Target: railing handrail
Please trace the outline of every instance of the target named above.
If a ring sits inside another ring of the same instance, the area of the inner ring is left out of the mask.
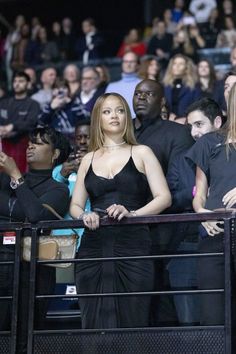
[[[144,224],[158,224],[163,223],[186,222],[190,221],[193,222],[199,222],[209,220],[217,220],[230,219],[235,217],[235,211],[218,211],[210,213],[192,213],[172,214],[168,214],[128,217],[124,218],[120,221],[115,220],[111,218],[105,217],[100,218],[100,225],[103,226],[121,225]],[[0,223],[0,232],[5,230],[24,229],[52,229],[75,228],[79,228],[84,227],[83,220],[49,220],[47,221],[41,221],[37,223],[33,223],[7,222]]]
[[[223,210],[210,213],[195,213],[173,214],[152,215],[139,217],[128,217],[123,219],[119,222],[108,217],[100,219],[100,225],[104,226],[150,224],[157,224],[181,222],[199,222],[209,220],[225,220],[225,247],[224,252],[218,252],[218,256],[225,254],[230,255],[230,235],[232,219],[235,219],[236,215],[235,211],[229,210]],[[40,230],[77,228],[84,227],[82,220],[66,220],[62,221],[54,220],[42,221],[35,223],[6,222],[0,223],[0,233],[6,230],[15,230],[17,235],[24,236],[26,230],[31,232],[32,239],[31,252],[33,256],[30,263],[30,289],[29,308],[33,310],[36,298],[39,302],[41,298],[61,298],[61,295],[39,295],[35,294],[36,265],[41,262],[35,256],[37,253],[37,238],[40,234]],[[224,292],[226,301],[225,308],[225,353],[229,354],[232,352],[231,333],[232,329],[231,320],[231,285],[230,268],[231,262],[229,256],[225,263],[225,289],[186,290],[154,291],[147,293],[151,295],[167,293],[166,294],[174,293],[181,294],[189,293],[196,294],[200,292],[210,292],[215,293],[220,292]],[[34,322],[34,311],[30,311],[29,316],[28,349],[28,353],[33,352],[33,337],[35,333],[33,324]],[[99,296],[103,297],[112,296],[133,296],[134,293],[129,294],[123,293],[105,293],[103,294],[80,294],[72,297],[87,297]],[[14,327],[14,315],[12,319],[11,333],[12,341],[11,353],[15,353],[15,347],[16,321]],[[19,263],[20,247],[17,247],[18,250],[15,257],[15,279],[19,278],[19,270],[17,266]],[[16,289],[13,298],[17,299],[18,295]],[[147,295],[141,292],[137,292],[138,296]],[[17,243],[20,244],[20,237],[17,237]],[[170,257],[170,255],[163,255],[160,257]],[[144,256],[133,256],[137,258]],[[200,254],[192,256],[202,256]],[[15,303],[15,313],[17,308]],[[55,262],[61,263],[62,261]]]

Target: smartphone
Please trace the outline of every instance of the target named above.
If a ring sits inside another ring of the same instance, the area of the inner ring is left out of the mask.
[[[58,96],[61,98],[65,97],[66,93],[64,89],[59,89],[58,92]]]
[[[70,153],[68,157],[67,162],[71,162],[71,161],[75,160],[76,157],[74,152],[73,152],[71,153]]]

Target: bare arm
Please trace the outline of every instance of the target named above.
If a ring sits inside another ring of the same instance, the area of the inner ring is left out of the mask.
[[[206,200],[208,189],[208,185],[207,178],[204,172],[198,167],[197,166],[196,173],[196,193],[193,200],[193,207],[196,213],[197,212],[204,212],[208,211],[205,207]]]
[[[159,214],[164,210],[171,205],[171,195],[164,175],[163,171],[159,162],[154,154],[151,149],[145,146],[142,146],[142,152],[141,150],[146,175],[153,198],[153,200],[140,209],[136,210],[136,214],[139,216],[154,214]]]
[[[204,172],[198,167],[197,166],[196,177],[196,193],[193,202],[193,207],[195,211],[199,213],[204,212],[211,212],[211,210],[205,208],[206,199],[208,191],[208,185],[207,178]],[[211,221],[205,221],[207,222],[202,222],[203,227],[205,228],[209,236],[213,236],[220,233],[224,231],[224,229],[219,226],[219,224],[223,224],[223,222]]]
[[[78,168],[77,178],[74,190],[72,196],[72,198],[70,206],[70,213],[73,218],[79,218],[79,217],[84,211],[84,209],[88,195],[87,191],[84,184],[84,180],[88,167],[88,156],[91,154],[87,154],[81,162],[79,169]]]

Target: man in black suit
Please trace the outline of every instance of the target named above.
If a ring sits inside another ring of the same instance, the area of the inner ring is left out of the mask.
[[[136,86],[133,99],[133,105],[136,116],[134,121],[136,140],[141,144],[148,145],[153,151],[160,162],[164,172],[166,174],[170,165],[182,152],[186,151],[193,144],[193,140],[187,127],[171,121],[161,119],[161,111],[164,104],[164,91],[162,86],[159,82],[152,80],[143,80]],[[174,313],[174,307],[170,302],[168,297],[163,296],[156,299],[153,297],[152,317],[151,322],[152,325],[173,324],[176,320]],[[152,249],[152,254],[161,254],[168,252],[168,248],[170,241],[173,236],[173,224],[168,225],[160,224],[151,227]],[[166,261],[155,261],[156,277],[156,281],[157,285],[155,290],[163,290],[168,287],[168,275],[166,272]]]

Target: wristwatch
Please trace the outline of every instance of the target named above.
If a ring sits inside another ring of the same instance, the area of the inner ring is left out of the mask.
[[[12,178],[10,182],[10,187],[15,190],[16,189],[21,185],[24,183],[24,179],[25,178],[21,177],[18,179],[14,179]]]

